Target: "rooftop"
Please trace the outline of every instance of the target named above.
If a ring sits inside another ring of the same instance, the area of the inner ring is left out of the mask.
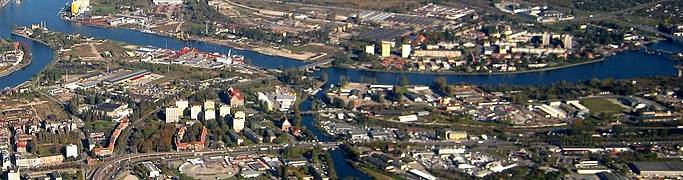
[[[683,171],[683,162],[634,162],[632,164],[636,171],[640,172],[645,171]]]

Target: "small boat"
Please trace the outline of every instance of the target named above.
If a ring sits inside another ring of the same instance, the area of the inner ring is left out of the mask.
[[[153,31],[148,29],[143,29],[141,32],[149,34],[155,34],[157,33]]]

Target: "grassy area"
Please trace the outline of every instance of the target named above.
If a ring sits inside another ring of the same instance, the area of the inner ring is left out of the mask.
[[[591,99],[587,99],[581,100],[581,103],[585,105],[591,112],[619,112],[624,110],[622,107],[606,99],[602,98],[593,98]]]
[[[505,158],[509,156],[512,151],[518,151],[519,149],[519,147],[513,146],[496,146],[495,148],[491,148],[485,147],[482,148],[483,152],[490,155],[496,156],[500,158]]]
[[[393,177],[386,175],[383,173],[373,169],[366,167],[362,166],[358,166],[357,169],[368,175],[374,179],[394,179]]]
[[[625,15],[627,16],[622,16],[622,20],[628,21],[636,23],[636,22],[643,25],[650,26],[654,26],[658,25],[659,22],[656,20],[649,18],[641,16],[633,15]]]
[[[85,122],[85,124],[83,128],[87,130],[87,129],[91,130],[102,131],[107,131],[111,130],[116,123],[117,122],[103,121],[96,121],[94,122]]]
[[[93,13],[94,14],[104,15],[111,14],[116,14],[121,12],[113,6],[99,5],[93,5],[91,10]]]

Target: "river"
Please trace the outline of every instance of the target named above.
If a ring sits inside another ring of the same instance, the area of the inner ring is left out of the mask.
[[[332,83],[338,81],[340,76],[347,76],[352,81],[360,81],[362,76],[373,78],[379,83],[392,84],[401,76],[406,76],[411,84],[430,84],[435,77],[446,77],[449,83],[492,84],[535,85],[545,85],[560,81],[573,82],[583,81],[595,78],[603,79],[608,78],[621,79],[651,76],[672,75],[676,73],[672,66],[677,63],[660,56],[647,54],[637,51],[627,51],[608,58],[604,61],[595,63],[541,72],[504,75],[447,75],[396,73],[373,72],[342,68],[332,68],[324,69],[319,73],[327,73]],[[290,68],[300,66],[306,63],[297,60],[260,54],[252,51],[238,50],[228,47],[193,41],[183,41],[173,38],[142,33],[130,30],[101,28],[87,26],[62,20],[56,15],[67,0],[25,0],[19,4],[11,2],[0,11],[0,37],[9,38],[9,27],[13,24],[20,26],[29,26],[45,20],[48,29],[69,33],[77,33],[95,37],[115,40],[137,45],[179,49],[183,47],[194,47],[204,51],[225,53],[232,49],[233,53],[243,54],[252,63],[258,66],[270,68]],[[51,60],[51,52],[45,46],[32,43],[24,39],[12,36],[11,39],[27,42],[34,53],[34,62],[23,70],[0,79],[0,89],[10,86],[15,86],[27,80],[37,72]],[[653,44],[653,48],[672,50],[681,50],[680,46],[662,42]]]
[[[57,15],[61,7],[66,4],[67,0],[25,0],[20,3],[11,2],[0,10],[0,37],[20,41],[28,45],[33,53],[33,59],[30,65],[5,77],[0,77],[0,89],[16,86],[28,80],[37,73],[51,61],[53,52],[45,45],[15,36],[10,36],[10,27],[14,24],[18,26],[28,26],[45,21],[48,29],[68,33],[76,33],[94,37],[114,40],[142,46],[152,46],[173,49],[179,49],[185,47],[193,47],[203,51],[227,53],[230,49],[234,53],[243,55],[254,65],[270,68],[291,68],[301,66],[304,62],[286,58],[265,55],[250,51],[237,50],[232,48],[193,41],[183,41],[172,38],[142,33],[130,30],[98,28],[82,25],[61,20]],[[628,51],[606,59],[605,61],[589,64],[541,72],[505,75],[447,75],[394,73],[372,72],[341,68],[330,68],[324,69],[317,73],[327,73],[331,84],[337,82],[340,76],[346,76],[352,81],[360,81],[362,77],[374,78],[378,83],[391,84],[396,83],[399,77],[406,76],[411,84],[430,84],[435,77],[446,77],[449,83],[492,84],[535,85],[545,85],[560,81],[573,82],[583,81],[595,78],[603,79],[607,78],[622,79],[649,76],[674,75],[675,71],[673,67],[676,63],[660,56],[650,55],[637,51]],[[363,180],[369,178],[344,162],[345,158],[340,150],[331,150],[339,178],[358,177]],[[313,131],[321,141],[330,141],[322,133],[312,126],[313,116],[303,116],[303,124]],[[672,50],[681,50],[680,46],[667,43],[656,43],[651,47]]]

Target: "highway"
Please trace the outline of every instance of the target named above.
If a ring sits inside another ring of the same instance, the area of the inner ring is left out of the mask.
[[[108,160],[97,166],[94,171],[90,173],[88,179],[94,180],[107,179],[113,179],[122,169],[122,162],[140,162],[150,160],[163,158],[166,159],[175,159],[202,156],[210,156],[227,155],[231,156],[252,154],[251,155],[259,154],[263,147],[263,151],[280,150],[289,146],[306,147],[313,147],[318,146],[327,149],[339,147],[337,142],[329,142],[325,143],[321,142],[297,142],[299,143],[294,143],[278,145],[266,144],[247,146],[236,147],[232,151],[224,150],[213,150],[190,152],[192,151],[182,152],[159,152],[155,153],[133,154],[125,155]],[[111,169],[116,168],[118,169]]]

